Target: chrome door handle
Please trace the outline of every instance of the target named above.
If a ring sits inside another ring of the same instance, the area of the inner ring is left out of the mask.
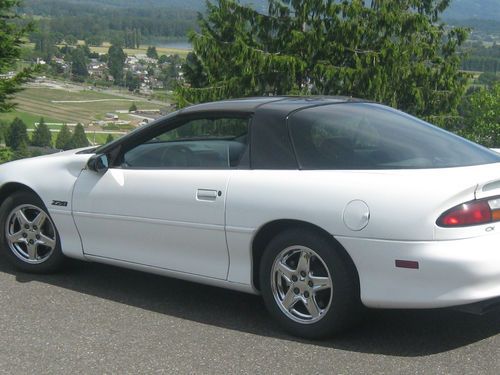
[[[197,190],[197,194],[196,196],[197,200],[210,201],[215,201],[219,193],[217,190],[205,189],[199,189]]]

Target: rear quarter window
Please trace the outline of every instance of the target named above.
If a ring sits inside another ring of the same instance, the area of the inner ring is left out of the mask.
[[[381,105],[365,103],[344,103],[309,108],[298,111],[289,117],[289,128],[300,169],[417,169],[468,166],[500,162],[500,155],[488,149],[406,114]]]

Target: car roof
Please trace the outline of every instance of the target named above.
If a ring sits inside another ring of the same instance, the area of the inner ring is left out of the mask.
[[[290,113],[301,109],[324,105],[354,102],[367,102],[364,100],[356,99],[351,97],[335,96],[269,96],[267,97],[253,97],[227,100],[198,104],[186,107],[150,123],[142,128],[138,128],[134,131],[108,144],[98,148],[99,152],[107,152],[112,149],[118,144],[122,144],[135,137],[137,133],[141,133],[159,126],[170,118],[181,118],[185,117],[211,115],[216,116],[229,114],[233,115],[237,114],[247,116],[253,116],[259,118],[252,126],[254,137],[259,137],[262,139],[268,139],[268,142],[274,142],[278,136],[265,133],[270,131],[284,134],[286,130],[284,121]],[[291,153],[288,153],[289,159],[291,158]],[[270,145],[266,148],[274,147]],[[270,157],[273,153],[269,153]]]
[[[280,110],[284,112],[290,112],[297,109],[313,106],[351,102],[362,102],[362,100],[356,99],[350,97],[336,96],[270,96],[268,97],[254,97],[219,101],[199,104],[187,107],[179,111],[179,114],[194,114],[202,112],[204,113],[211,112],[215,113],[220,112],[231,112],[254,113],[260,108],[271,108],[275,110]]]

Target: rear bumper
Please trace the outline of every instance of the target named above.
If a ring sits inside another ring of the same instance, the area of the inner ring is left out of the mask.
[[[491,235],[452,241],[433,241],[421,242],[376,240],[345,237],[336,237],[350,255],[356,265],[360,280],[361,301],[368,307],[381,308],[436,308],[469,305],[484,301],[500,298],[500,235]],[[414,265],[418,261],[418,269],[396,267],[396,260],[411,261],[401,263]]]

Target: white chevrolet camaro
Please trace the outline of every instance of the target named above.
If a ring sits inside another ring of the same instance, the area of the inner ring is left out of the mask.
[[[330,335],[352,324],[363,306],[374,308],[433,308],[459,306],[480,311],[500,302],[500,155],[406,114],[381,105],[345,98],[319,98],[267,97],[208,103],[183,109],[139,129],[107,145],[97,148],[70,151],[8,163],[0,167],[0,195],[1,253],[20,269],[29,272],[52,272],[61,267],[65,257],[110,264],[262,295],[271,314],[290,332],[303,337],[316,338]]]

